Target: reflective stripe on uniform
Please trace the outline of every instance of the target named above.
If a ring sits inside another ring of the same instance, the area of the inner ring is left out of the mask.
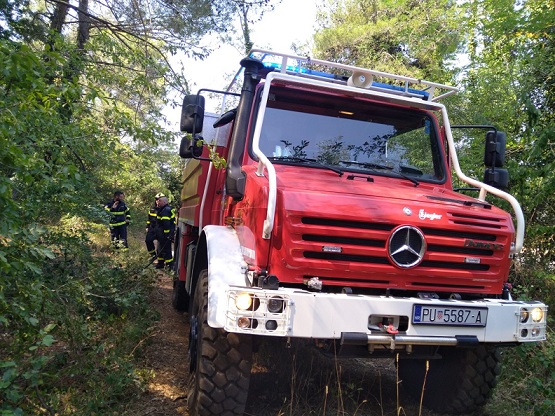
[[[124,222],[114,223],[110,223],[109,225],[110,227],[114,227],[124,225],[126,224],[125,220]]]

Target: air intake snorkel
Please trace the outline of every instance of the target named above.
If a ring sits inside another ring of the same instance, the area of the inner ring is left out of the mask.
[[[249,126],[251,109],[254,99],[256,87],[261,79],[261,73],[264,67],[261,61],[248,57],[243,59],[240,63],[244,70],[244,81],[241,93],[240,102],[237,111],[236,123],[232,135],[231,144],[229,152],[226,185],[227,194],[231,196],[236,200],[240,200],[244,196],[245,182],[245,175],[241,168],[241,164]]]

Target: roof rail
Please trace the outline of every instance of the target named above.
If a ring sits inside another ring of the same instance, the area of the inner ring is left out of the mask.
[[[437,102],[441,99],[456,93],[458,88],[428,81],[364,68],[289,54],[260,49],[252,49],[248,56],[260,60],[269,72],[273,71],[336,83],[398,95],[417,98],[429,101]],[[241,69],[237,73],[227,90],[230,90],[237,79]]]

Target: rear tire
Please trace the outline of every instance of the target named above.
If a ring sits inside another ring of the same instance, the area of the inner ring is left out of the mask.
[[[497,382],[497,377],[500,373],[500,355],[495,347],[480,346],[472,349],[442,348],[439,352],[444,358],[429,361],[429,369],[426,377],[426,360],[400,360],[398,369],[403,388],[414,397],[419,399],[424,385],[423,405],[439,413],[464,414],[471,413],[486,403],[492,392]]]
[[[190,328],[189,350],[190,372],[188,399],[189,415],[194,416],[225,415],[243,415],[247,400],[252,362],[252,340],[249,336],[227,332],[219,328],[212,328],[207,324],[208,294],[208,275],[207,270],[203,270],[200,274],[192,301],[190,315]]]
[[[174,258],[173,267],[174,277],[173,286],[172,301],[172,305],[176,310],[181,311],[187,311],[189,307],[189,299],[190,297],[186,290],[185,283],[186,282],[178,280],[180,271],[179,266],[181,261],[180,248],[180,243],[179,232],[177,235],[174,245]],[[181,267],[186,267],[184,261]]]
[[[180,244],[180,234],[179,229],[174,240],[174,251],[173,258],[174,258],[172,270],[176,276],[179,276],[179,265],[181,260],[180,251],[181,251]]]
[[[189,295],[186,290],[185,286],[185,282],[180,280],[174,279],[173,283],[172,304],[175,310],[182,311],[187,311],[189,307]]]

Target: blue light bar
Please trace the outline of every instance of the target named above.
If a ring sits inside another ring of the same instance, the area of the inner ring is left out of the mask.
[[[292,66],[288,65],[285,70],[291,72],[328,78],[331,79],[344,80],[343,76],[328,73],[309,69],[302,67],[296,66]],[[264,66],[269,69],[281,71],[282,67],[281,64],[270,62],[263,62]]]
[[[410,88],[406,89],[402,87],[378,82],[372,82],[372,86],[379,88],[381,88],[393,90],[402,92],[406,92],[424,97],[427,99],[429,97],[429,93],[425,91]]]
[[[345,76],[343,76],[309,69],[299,66],[294,66],[288,65],[285,70],[292,73],[297,73],[337,80],[347,81]],[[406,89],[403,87],[372,81],[372,87],[391,90],[404,93],[408,93],[420,96],[427,100],[429,96],[429,92],[410,88]],[[276,70],[281,71],[283,65],[273,62],[263,62],[264,67],[272,71]]]

